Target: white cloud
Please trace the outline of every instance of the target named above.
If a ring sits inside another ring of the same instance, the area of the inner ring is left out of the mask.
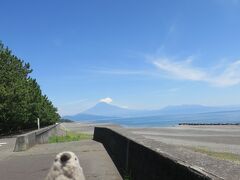
[[[223,72],[223,73],[218,76],[214,78],[213,79],[213,83],[217,84],[215,85],[224,86],[230,86],[240,84],[240,60],[239,60],[237,61],[236,61],[228,65]]]
[[[151,69],[136,70],[132,69],[133,70],[127,69],[129,70],[123,69],[105,69],[95,70],[91,72],[104,74],[115,75],[124,75],[131,76],[129,75],[138,76],[151,76],[158,77],[164,75],[168,78],[184,80],[204,82],[214,86],[224,87],[237,85],[240,84],[240,60],[235,61],[227,64],[226,60],[220,61],[212,67],[207,68],[203,68],[199,67],[193,65],[194,60],[194,56],[190,56],[182,60],[178,61],[172,59],[167,57],[163,58],[158,58],[146,55],[147,61],[157,67],[158,71]],[[105,98],[100,100],[100,102],[112,103],[112,99]]]
[[[189,65],[189,60],[186,60],[179,63],[180,62],[173,62],[169,61],[169,59],[164,58],[162,59],[158,59],[153,61],[153,64],[159,69],[168,73],[174,77],[174,78],[190,80],[201,80],[205,79],[206,75],[206,73]]]
[[[190,58],[186,58],[188,59],[182,61],[176,62],[168,58],[157,58],[152,61],[153,64],[162,72],[166,73],[169,77],[177,79],[206,82],[212,85],[225,87],[240,84],[240,60],[230,63],[223,68],[221,72],[214,72],[213,68],[206,69],[202,69],[197,67],[192,66],[192,59]]]
[[[106,98],[100,99],[99,102],[104,102],[109,104],[110,103],[114,100],[111,99],[113,98],[107,97]]]

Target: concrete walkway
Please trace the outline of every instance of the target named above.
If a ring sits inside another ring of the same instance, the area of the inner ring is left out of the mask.
[[[16,138],[3,138],[1,139],[0,140],[0,162],[3,159],[7,158],[7,157],[12,155],[12,152],[14,148],[16,140]]]
[[[12,152],[15,139],[0,139],[0,142],[5,141],[9,142],[8,146],[6,145],[0,147],[0,180],[43,180],[48,172],[53,162],[55,155],[60,152],[65,151],[72,151],[76,153],[79,158],[81,166],[82,166],[87,180],[120,180],[122,179],[117,170],[111,159],[104,148],[101,144],[92,140],[84,140],[76,142],[61,143],[53,144],[47,144],[37,145],[30,149],[26,151],[20,152]]]

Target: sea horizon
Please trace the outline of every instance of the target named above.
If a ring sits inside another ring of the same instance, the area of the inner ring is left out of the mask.
[[[95,119],[87,120],[75,120],[74,122],[98,123],[109,123],[123,126],[124,127],[171,127],[176,126],[182,123],[193,124],[235,124],[240,123],[240,111],[229,111],[225,112],[211,112],[207,113],[189,114],[171,114],[165,115],[151,116],[131,117],[113,118],[105,119],[93,120]]]

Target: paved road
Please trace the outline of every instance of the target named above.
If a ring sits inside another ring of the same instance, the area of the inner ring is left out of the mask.
[[[52,144],[47,144],[37,145],[30,149],[26,151],[20,152],[12,152],[14,147],[15,142],[16,138],[11,138],[7,139],[0,139],[0,143],[4,143],[0,148],[0,180],[43,180],[47,174],[53,162],[55,155],[60,152],[65,151],[72,151],[76,153],[79,159],[87,180],[122,180],[122,179],[111,159],[104,148],[102,144],[99,143],[92,140],[84,140],[76,142],[72,142]]]

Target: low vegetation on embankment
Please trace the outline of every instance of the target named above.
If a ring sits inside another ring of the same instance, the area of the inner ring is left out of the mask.
[[[64,136],[51,136],[49,139],[49,143],[56,143],[67,142],[76,141],[85,140],[92,139],[93,137],[92,135],[84,133],[66,132],[68,133]]]
[[[195,147],[197,148],[189,148],[196,152],[202,153],[217,159],[229,161],[239,164],[240,164],[240,155],[227,152],[220,152],[212,151],[206,148],[202,147],[197,147],[199,148]]]
[[[32,129],[36,128],[37,118],[39,118],[41,122],[41,126],[49,125],[59,121],[60,117],[57,112],[57,110],[47,96],[43,94],[38,83],[35,78],[29,77],[32,70],[29,63],[25,63],[24,61],[13,55],[11,51],[0,42],[0,135],[13,133],[27,129]]]

